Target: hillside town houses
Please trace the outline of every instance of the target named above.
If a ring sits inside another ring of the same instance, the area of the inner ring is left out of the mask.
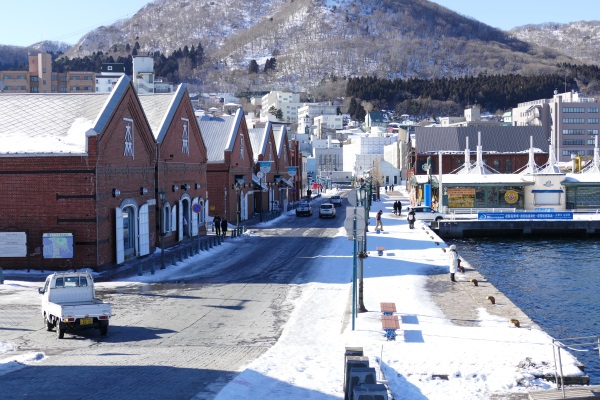
[[[445,210],[466,207],[506,207],[525,209],[543,205],[558,209],[600,207],[600,157],[598,153],[598,101],[573,93],[554,94],[553,98],[523,103],[500,118],[482,114],[479,105],[466,107],[464,115],[419,121],[406,114],[397,118],[385,111],[367,112],[364,124],[353,123],[339,102],[302,103],[299,94],[277,91],[250,99],[245,111],[232,94],[190,94],[185,84],[164,86],[154,77],[151,57],[134,58],[135,80],[126,75],[122,64],[104,64],[98,74],[53,74],[49,55],[30,56],[30,72],[0,72],[0,108],[0,208],[0,267],[69,269],[74,267],[109,270],[127,261],[210,234],[215,215],[236,226],[293,208],[299,200],[328,189],[351,186],[360,179],[371,182],[376,195],[398,184],[408,189],[413,203],[423,202],[426,188]],[[92,88],[61,85],[60,81],[91,81]],[[571,173],[562,172],[556,165],[570,162]],[[22,73],[29,85],[15,84]]]

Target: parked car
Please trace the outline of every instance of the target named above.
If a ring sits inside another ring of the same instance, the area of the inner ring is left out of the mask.
[[[312,207],[310,203],[306,201],[303,201],[299,203],[297,208],[296,209],[296,216],[306,215],[311,216],[313,213]]]
[[[329,217],[330,218],[334,218],[336,215],[336,210],[334,205],[330,203],[325,203],[320,205],[319,210],[319,218]]]
[[[341,206],[342,204],[342,200],[340,196],[338,195],[334,195],[330,197],[330,203],[334,205],[335,206]]]
[[[444,219],[444,215],[436,210],[429,206],[409,206],[409,210],[412,209],[415,211],[415,216],[417,220],[426,221],[438,221]]]

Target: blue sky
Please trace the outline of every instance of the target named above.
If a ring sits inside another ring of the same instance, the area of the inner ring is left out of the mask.
[[[104,0],[100,1],[80,0],[31,0],[24,3],[12,1],[2,5],[2,23],[0,23],[0,44],[26,46],[44,40],[60,41],[74,44],[86,33],[101,25],[109,25],[120,19],[131,17],[150,0]],[[504,0],[496,2],[481,0],[432,0],[437,3],[461,14],[474,18],[491,26],[506,30],[519,26],[531,23],[535,24],[547,22],[570,22],[583,20],[600,19],[600,0],[571,0],[567,2],[563,0]]]
[[[596,20],[600,20],[600,0],[506,0],[498,1],[476,0],[430,0],[462,15],[471,17],[488,25],[505,30],[509,30],[515,27],[530,24],[538,24],[548,22],[568,23],[568,22]]]
[[[13,1],[2,4],[1,11],[2,20],[0,24],[0,44],[8,45],[27,46],[43,40],[59,41],[74,44],[86,33],[102,25],[109,25],[120,19],[132,17],[136,12],[151,1],[147,0],[103,0],[99,1],[83,0],[31,0],[24,3]]]

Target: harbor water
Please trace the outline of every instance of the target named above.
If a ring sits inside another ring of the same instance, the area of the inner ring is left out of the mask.
[[[511,299],[515,304],[547,333],[555,339],[589,336],[600,336],[600,308],[598,302],[600,298],[600,242],[596,239],[581,239],[569,240],[544,238],[540,239],[513,240],[504,238],[475,238],[450,242],[455,244],[460,255],[498,289]],[[598,347],[585,346],[585,352],[571,352],[585,367],[585,371],[590,377],[590,384],[600,384],[600,357]],[[548,352],[553,352],[550,345]]]

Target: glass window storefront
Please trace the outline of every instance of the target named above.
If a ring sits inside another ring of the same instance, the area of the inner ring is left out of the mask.
[[[462,187],[450,187],[447,189],[448,195],[448,207],[453,208],[509,208],[524,209],[524,194],[523,187],[501,186],[497,187],[493,186],[480,186],[468,187],[464,186]]]
[[[568,210],[580,209],[587,208],[600,208],[600,186],[592,187],[566,187],[566,206]]]

